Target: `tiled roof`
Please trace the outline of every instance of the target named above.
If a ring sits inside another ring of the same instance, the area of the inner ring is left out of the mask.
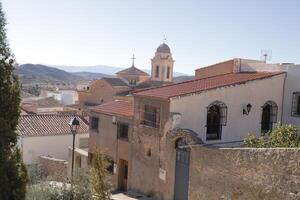
[[[134,93],[134,95],[139,96],[153,97],[155,98],[168,99],[172,97],[180,96],[192,93],[195,93],[203,91],[231,85],[240,84],[250,81],[267,78],[280,74],[285,72],[256,72],[254,73],[233,73],[206,78],[189,81],[171,85],[167,86],[164,86],[152,89],[144,90],[143,91]]]
[[[104,77],[106,78],[101,78],[104,80],[108,83],[113,86],[127,86],[127,84],[122,80],[118,78],[110,78]]]
[[[134,66],[131,67],[123,70],[122,70],[116,73],[117,74],[122,74],[135,75],[139,75],[148,76],[150,75],[145,72],[139,69]]]
[[[21,136],[41,136],[56,135],[60,135],[71,134],[70,132],[70,128],[68,123],[76,116],[74,115],[64,115],[50,114],[48,115],[24,115],[20,117],[18,127],[17,125],[17,130]],[[80,123],[80,127],[79,128],[78,133],[83,134],[83,133],[87,134],[89,130],[89,126],[87,121],[83,118],[77,116],[77,120],[78,119]]]
[[[110,115],[116,115],[128,117],[133,117],[133,104],[127,101],[117,100],[116,101],[112,101],[98,106],[91,109],[91,111],[99,113],[109,114]]]
[[[139,89],[152,88],[161,86],[165,84],[170,84],[162,81],[155,81],[149,80],[147,81],[142,82],[135,87],[135,89]]]

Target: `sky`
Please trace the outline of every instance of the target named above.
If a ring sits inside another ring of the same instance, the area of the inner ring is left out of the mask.
[[[165,35],[167,39],[166,42],[170,47],[175,62],[174,71],[190,74],[194,74],[194,69],[233,58],[261,59],[261,50],[272,50],[271,63],[285,62],[300,63],[300,1],[296,0],[184,0],[68,0],[2,0],[4,11],[8,20],[7,33],[11,48],[16,57],[18,62],[22,64],[26,63],[79,66],[106,65],[122,67],[130,67],[132,54],[136,57],[136,67],[150,69],[151,65],[151,59],[154,55],[156,49],[163,41]]]

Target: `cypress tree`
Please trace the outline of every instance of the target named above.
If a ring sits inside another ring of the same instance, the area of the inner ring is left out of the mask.
[[[17,65],[14,57],[10,50],[7,39],[5,25],[6,27],[6,20],[2,8],[2,4],[0,1],[0,200],[18,200],[25,199],[25,195],[27,179],[27,171],[22,161],[21,154],[17,146],[17,136],[16,129],[20,113],[19,105],[20,103],[20,93],[18,77],[14,73],[15,68]]]

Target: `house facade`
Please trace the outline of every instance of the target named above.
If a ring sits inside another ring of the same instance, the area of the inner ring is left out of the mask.
[[[70,115],[65,115],[50,114],[46,115],[24,115],[20,117],[18,126],[17,127],[17,131],[19,135],[18,144],[21,150],[24,163],[27,165],[36,164],[38,161],[39,156],[48,156],[59,159],[68,160],[68,150],[69,146],[72,146],[73,137],[70,132],[70,128],[68,123],[75,117],[79,118],[80,123],[80,127],[76,136],[75,146],[79,148],[88,148],[88,136],[89,138],[88,129],[88,122],[83,118],[78,116]]]
[[[106,157],[109,163],[108,170],[110,174],[110,180],[113,185],[115,189],[120,190],[126,191],[128,188],[130,182],[129,177],[131,177],[130,152],[130,143],[132,135],[133,127],[133,106],[131,102],[118,100],[116,101],[108,102],[94,108],[90,110],[90,125],[89,152],[89,156],[92,160],[93,154],[97,151],[101,151]]]

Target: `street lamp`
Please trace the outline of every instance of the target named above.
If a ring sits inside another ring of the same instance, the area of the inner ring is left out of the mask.
[[[73,184],[73,178],[74,162],[74,156],[75,140],[75,136],[80,126],[79,120],[75,117],[69,122],[70,129],[73,136],[72,154],[72,162],[71,177],[71,184]]]

